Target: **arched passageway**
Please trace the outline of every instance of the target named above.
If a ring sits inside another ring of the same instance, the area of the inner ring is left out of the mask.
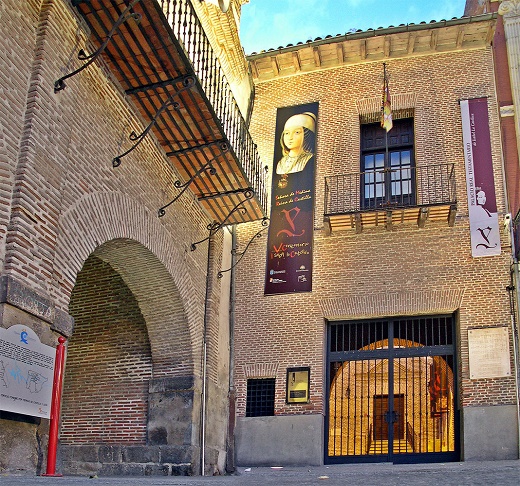
[[[198,454],[196,426],[198,404],[194,390],[197,385],[193,364],[190,334],[180,295],[171,277],[154,255],[139,243],[126,239],[117,239],[100,246],[84,263],[71,296],[69,311],[75,320],[74,332],[69,342],[65,375],[60,440],[65,470],[76,473],[95,470],[101,474],[123,474],[131,468],[142,468],[144,473],[151,468],[168,468],[167,474],[191,473]]]
[[[95,256],[90,256],[79,275],[71,299],[69,310],[75,319],[75,329],[69,344],[62,416],[61,441],[65,444],[121,443],[128,444],[146,444],[146,436],[148,397],[148,383],[152,376],[152,358],[145,322],[135,298],[121,277],[112,267]]]

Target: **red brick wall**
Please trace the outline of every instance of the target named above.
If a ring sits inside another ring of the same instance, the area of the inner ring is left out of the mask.
[[[71,298],[70,311],[75,319],[75,331],[67,346],[67,363],[64,387],[60,440],[63,444],[98,443],[145,444],[146,440],[148,381],[152,375],[152,357],[145,322],[135,299],[119,275],[108,264],[92,256],[87,261],[78,277],[76,286]]]
[[[0,85],[2,89],[3,101],[0,105],[0,181],[0,236],[2,244],[0,246],[0,256],[2,263],[2,269],[5,256],[5,239],[10,213],[12,193],[12,188],[22,133],[28,84],[34,59],[34,46],[40,1],[34,0],[21,2],[9,0],[0,4],[0,15],[2,30],[0,65]],[[21,85],[25,89],[20,92]]]
[[[156,211],[180,192],[173,184],[180,178],[151,133],[114,170],[111,159],[132,146],[130,132],[140,133],[147,127],[100,59],[79,74],[67,80],[67,87],[56,95],[53,90],[55,80],[77,69],[84,62],[77,59],[79,48],[92,53],[83,24],[69,2],[61,0],[8,0],[0,3],[2,34],[0,41],[0,193],[0,256],[2,272],[49,301],[60,312],[67,313],[77,277],[87,259],[94,253],[113,267],[115,275],[102,281],[115,281],[117,273],[129,286],[124,297],[139,303],[142,319],[138,333],[140,346],[128,350],[140,359],[147,356],[143,373],[134,369],[138,362],[130,362],[126,371],[128,377],[138,374],[139,388],[126,387],[133,392],[136,404],[119,395],[121,408],[135,405],[135,416],[128,421],[130,429],[120,426],[121,436],[112,427],[106,441],[128,440],[130,430],[136,441],[144,442],[145,378],[153,366],[154,377],[190,377],[200,391],[206,287],[207,243],[200,244],[196,251],[190,251],[191,243],[206,238],[210,219],[189,190],[159,219]],[[208,427],[212,433],[206,447],[223,449],[228,384],[222,375],[222,362],[228,364],[227,350],[218,347],[221,334],[219,304],[220,281],[216,279],[216,271],[220,269],[220,256],[218,252],[212,260],[208,329],[208,376],[211,382],[210,397],[215,405],[212,412],[216,418]],[[94,346],[87,358],[74,353],[74,343],[88,341],[72,336],[67,375],[77,359],[82,372],[105,357],[104,348]],[[125,322],[129,315],[106,312],[107,326],[120,322],[137,327],[137,321]],[[194,433],[186,439],[197,445],[198,400],[193,407]],[[214,236],[216,253],[223,249],[221,233]],[[70,426],[65,425],[66,440],[78,440],[86,428],[70,439]],[[141,354],[147,336],[150,355]],[[110,408],[97,410],[105,420]],[[94,440],[102,440],[101,430],[96,429]],[[83,420],[82,403],[74,401]],[[109,359],[116,361],[122,357],[114,353]],[[97,297],[91,304],[104,305]],[[81,317],[77,329],[81,334],[82,322]],[[72,303],[70,313],[78,312]]]
[[[503,154],[508,194],[509,210],[515,218],[520,208],[520,173],[515,120],[513,116],[501,117]],[[507,53],[506,36],[504,26],[504,19],[502,15],[498,15],[496,31],[493,40],[493,49],[495,66],[498,102],[500,107],[513,105],[511,86],[509,61]],[[497,11],[500,4],[495,2],[490,5],[492,11]]]
[[[51,298],[62,309],[66,310],[76,277],[87,257],[100,245],[115,238],[129,238],[140,242],[154,253],[173,276],[184,298],[193,301],[185,303],[190,313],[204,301],[206,255],[203,244],[198,251],[190,252],[189,245],[207,236],[207,216],[190,194],[186,193],[160,220],[156,211],[179,192],[172,184],[179,178],[152,135],[146,137],[137,149],[124,158],[119,169],[112,169],[112,158],[133,145],[128,137],[133,129],[139,134],[145,127],[104,66],[101,60],[68,80],[66,89],[54,95],[53,88],[55,80],[81,66],[76,54],[80,48],[91,49],[73,9],[62,0],[33,3],[33,11],[20,11],[19,2],[10,0],[5,7],[13,17],[13,36],[24,40],[23,46],[15,46],[12,40],[1,41],[8,55],[1,60],[14,83],[5,82],[13,88],[6,93],[6,106],[13,107],[7,112],[2,107],[2,130],[11,130],[6,138],[10,151],[7,160],[16,175],[7,182],[11,191],[14,182],[13,205],[7,238],[2,240],[6,255],[4,271]]]
[[[53,302],[57,308],[66,312],[77,275],[88,257],[104,243],[123,238],[141,244],[140,266],[131,264],[131,258],[113,254],[110,258],[121,260],[117,272],[128,271],[140,284],[140,297],[146,319],[154,319],[158,326],[175,329],[176,345],[161,338],[156,348],[165,373],[172,374],[172,365],[165,362],[167,354],[176,351],[175,372],[180,374],[190,373],[199,368],[202,340],[207,258],[206,244],[201,244],[196,251],[190,251],[191,243],[207,237],[208,217],[190,193],[186,193],[159,219],[156,211],[179,192],[172,184],[179,178],[152,135],[146,137],[137,149],[124,158],[120,168],[112,169],[112,157],[130,148],[128,136],[134,129],[138,134],[145,128],[100,60],[67,81],[66,89],[56,94],[52,91],[55,79],[77,68],[81,63],[76,58],[80,47],[90,51],[86,35],[67,1],[22,2],[8,0],[0,5],[12,37],[2,37],[1,80],[5,101],[0,108],[0,128],[5,137],[0,145],[0,165],[6,190],[0,192],[0,235],[8,225],[8,233],[0,241],[0,250],[6,257],[3,271]],[[154,333],[154,324],[149,326],[152,340],[158,338],[161,329]],[[213,297],[217,303],[220,281],[215,282]],[[142,255],[145,248],[154,258],[153,262]],[[215,248],[219,252],[221,235],[217,234]],[[130,251],[119,246],[120,254]],[[2,223],[2,210],[7,214]],[[214,268],[221,268],[217,260]]]
[[[417,165],[454,163],[457,183],[457,218],[453,228],[445,222],[428,222],[422,230],[414,223],[395,226],[390,232],[382,227],[366,228],[358,235],[354,229],[329,234],[324,223],[324,178],[330,175],[359,172],[359,128],[358,99],[381,96],[382,62],[370,62],[292,76],[258,84],[251,129],[264,163],[272,168],[276,108],[319,101],[314,248],[314,280],[312,293],[263,296],[266,249],[266,237],[252,244],[237,270],[235,369],[238,415],[245,416],[246,379],[271,376],[277,378],[275,414],[323,413],[325,404],[326,319],[343,319],[404,314],[432,314],[457,311],[460,405],[470,406],[514,403],[515,387],[513,378],[469,380],[468,329],[475,327],[510,326],[509,300],[505,288],[509,283],[509,249],[503,239],[502,255],[489,258],[472,258],[469,240],[468,214],[459,99],[484,96],[488,98],[495,182],[500,222],[505,209],[498,112],[495,95],[491,48],[387,60],[391,95],[413,93],[417,98],[415,106],[415,148]],[[285,368],[294,366],[311,366],[310,404],[297,406],[285,404]],[[244,246],[260,227],[253,224],[239,226],[239,246]]]

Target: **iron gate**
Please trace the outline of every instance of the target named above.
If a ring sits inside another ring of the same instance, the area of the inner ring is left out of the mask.
[[[328,404],[327,423],[328,437],[325,456],[325,463],[386,461],[395,462],[459,461],[459,425],[453,316],[437,316],[348,322],[331,322],[328,328]]]

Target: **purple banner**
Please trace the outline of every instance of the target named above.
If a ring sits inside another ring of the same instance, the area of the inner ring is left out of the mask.
[[[276,125],[272,182],[271,211],[268,240],[265,286],[265,295],[300,292],[310,292],[312,288],[312,249],[313,241],[315,182],[315,157],[318,108],[318,103],[278,109]]]
[[[493,172],[487,98],[476,99],[464,100],[460,102],[461,110],[468,201],[472,255],[474,257],[499,255],[501,251],[498,216]]]

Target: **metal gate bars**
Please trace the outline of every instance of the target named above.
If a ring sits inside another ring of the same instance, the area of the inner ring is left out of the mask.
[[[430,462],[459,460],[459,445],[454,332],[452,315],[431,317],[401,318],[348,322],[331,322],[328,329],[328,407],[327,420],[328,440],[326,445],[325,458],[327,463],[391,461],[396,462]]]

